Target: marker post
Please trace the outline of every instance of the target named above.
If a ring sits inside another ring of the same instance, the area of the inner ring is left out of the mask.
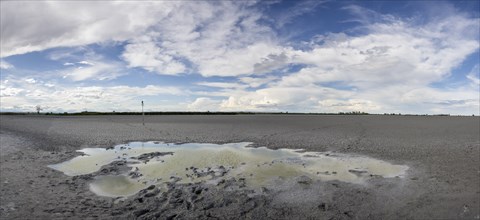
[[[141,103],[142,107],[142,124],[145,125],[144,116],[144,102],[142,99]]]

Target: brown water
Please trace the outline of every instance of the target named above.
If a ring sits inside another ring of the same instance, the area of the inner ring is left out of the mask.
[[[363,183],[370,178],[377,176],[388,178],[404,176],[408,167],[403,165],[394,165],[384,161],[367,157],[333,153],[311,152],[303,152],[299,150],[285,149],[274,150],[263,147],[257,148],[247,147],[251,143],[209,144],[199,144],[195,143],[181,144],[172,144],[157,142],[134,142],[129,144],[116,146],[109,150],[102,148],[88,148],[78,151],[86,154],[62,163],[48,166],[71,176],[87,174],[98,171],[102,166],[118,160],[123,160],[133,163],[128,165],[136,173],[142,175],[137,178],[133,178],[126,174],[115,176],[98,176],[90,185],[90,190],[99,195],[115,197],[132,195],[149,185],[176,180],[179,183],[204,182],[213,184],[223,179],[232,178],[245,178],[247,185],[254,187],[269,185],[274,180],[278,178],[286,179],[304,175],[316,180],[326,181],[336,180],[359,184]],[[140,155],[154,152],[172,152],[174,154],[154,157],[148,161],[135,159]]]

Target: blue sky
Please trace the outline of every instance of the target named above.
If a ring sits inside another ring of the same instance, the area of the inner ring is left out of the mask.
[[[140,111],[140,100],[145,100],[146,111],[244,111],[334,112],[363,111],[372,113],[455,114],[480,114],[479,64],[480,1],[215,1],[157,1],[125,2],[103,1],[97,2],[83,1],[1,1],[1,82],[0,87],[1,111],[34,111],[37,104],[48,112],[109,111]]]

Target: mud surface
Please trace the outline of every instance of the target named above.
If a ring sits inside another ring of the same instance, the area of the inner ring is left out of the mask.
[[[152,142],[132,142],[127,144],[118,145],[112,148],[87,148],[77,151],[83,154],[67,161],[49,166],[70,176],[77,176],[89,174],[96,174],[95,179],[90,185],[90,190],[100,196],[117,197],[122,197],[134,195],[152,183],[155,187],[167,182],[176,183],[198,183],[219,185],[232,179],[240,180],[251,189],[257,189],[264,187],[274,190],[281,180],[289,181],[298,177],[303,177],[298,182],[306,184],[316,180],[326,181],[337,180],[352,183],[363,184],[368,180],[374,178],[404,178],[409,166],[395,165],[371,158],[337,153],[305,152],[303,150],[281,149],[274,150],[263,147],[249,147],[252,143],[206,144],[193,143],[183,144]],[[131,168],[126,171],[126,166]]]
[[[87,116],[83,117],[15,116],[1,115],[0,120],[1,153],[0,158],[0,219],[100,218],[105,219],[133,218],[144,219],[236,219],[240,218],[265,219],[480,219],[480,117],[354,116],[291,116],[269,115],[211,116],[147,116],[144,127],[140,116]],[[99,175],[115,175],[125,172],[128,168],[127,164],[117,163],[105,166],[94,174],[69,176],[46,166],[65,161],[79,155],[77,150],[89,147],[110,147],[132,141],[158,141],[178,143],[227,143],[250,142],[273,149],[286,148],[365,155],[395,164],[404,164],[410,166],[405,178],[371,178],[364,185],[337,181],[319,181],[304,176],[279,181],[275,188],[249,189],[242,179],[231,178],[217,184],[188,183],[176,185],[175,180],[160,186],[148,185],[134,196],[113,198],[98,196],[89,190],[89,184]]]

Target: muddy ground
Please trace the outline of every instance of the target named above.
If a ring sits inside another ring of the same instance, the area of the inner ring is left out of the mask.
[[[113,219],[131,218],[146,219],[349,219],[480,219],[480,117],[374,116],[311,116],[289,115],[233,115],[146,116],[146,126],[142,125],[140,116],[12,116],[0,115],[0,123],[0,219],[86,219],[90,218]],[[97,196],[87,189],[93,175],[70,177],[51,169],[47,165],[62,162],[77,155],[76,150],[87,147],[108,147],[130,141],[160,141],[176,143],[190,142],[207,143],[251,142],[258,146],[266,146],[270,148],[301,148],[311,151],[330,151],[364,155],[411,167],[404,178],[373,178],[365,184],[354,184],[335,181],[326,182],[305,180],[301,178],[284,181],[275,188],[251,189],[243,184],[241,180],[231,179],[217,185],[193,184],[167,184],[150,186],[136,195],[128,198],[111,198]]]

